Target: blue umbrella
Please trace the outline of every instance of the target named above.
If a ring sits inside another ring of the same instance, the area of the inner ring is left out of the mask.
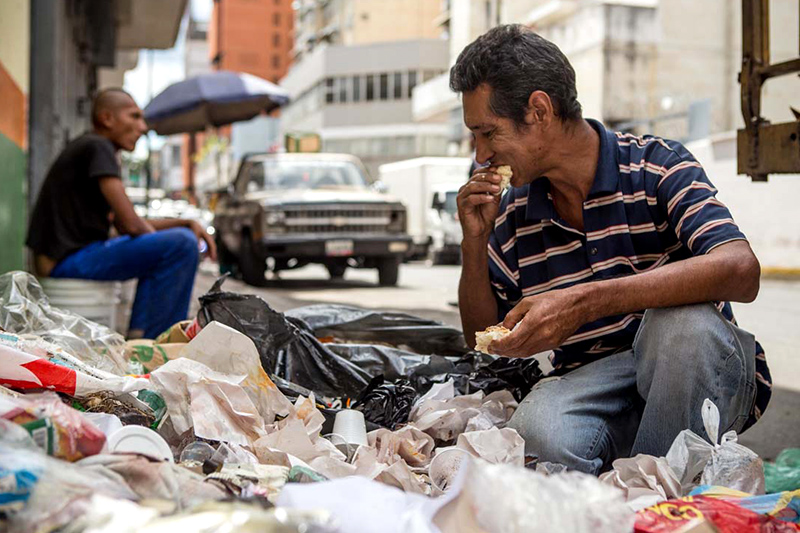
[[[273,83],[249,74],[227,71],[216,71],[196,76],[171,85],[156,96],[144,109],[145,118],[149,126],[159,134],[164,135],[201,131],[210,126],[217,127],[253,118],[263,111],[270,111],[289,102],[288,92]]]

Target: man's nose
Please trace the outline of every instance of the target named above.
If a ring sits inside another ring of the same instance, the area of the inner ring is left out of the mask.
[[[490,161],[494,155],[492,150],[486,145],[488,144],[479,140],[476,143],[476,160],[479,164],[484,165]]]

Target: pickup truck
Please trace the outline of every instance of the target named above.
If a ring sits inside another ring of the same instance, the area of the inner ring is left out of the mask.
[[[323,153],[284,153],[280,154],[250,154],[242,160],[236,177],[230,186],[213,200],[214,223],[221,270],[228,269],[248,284],[259,286],[264,284],[267,269],[274,272],[301,267],[311,263],[324,264],[332,280],[343,277],[347,268],[377,268],[380,286],[397,285],[400,262],[410,253],[412,241],[406,230],[407,218],[405,206],[396,199],[374,189],[369,185],[365,168],[358,158],[350,155]]]

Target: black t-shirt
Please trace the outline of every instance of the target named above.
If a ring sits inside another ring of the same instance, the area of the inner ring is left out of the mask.
[[[106,177],[119,177],[121,173],[113,143],[105,137],[92,133],[86,133],[68,144],[50,168],[36,203],[30,222],[26,244],[37,254],[42,254],[58,262],[70,254],[94,242],[108,239],[110,227],[110,206],[101,192],[99,180]]]

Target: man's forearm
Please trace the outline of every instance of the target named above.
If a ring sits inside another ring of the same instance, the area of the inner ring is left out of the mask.
[[[754,300],[758,290],[760,267],[747,242],[737,241],[722,246],[708,254],[676,262],[641,274],[578,285],[566,290],[580,291],[579,303],[586,323],[603,317],[654,308],[668,307],[713,301],[735,301],[748,302]]]
[[[463,241],[462,246],[462,271],[459,286],[459,307],[463,331],[467,344],[471,347],[475,347],[475,333],[497,323],[497,306],[489,280],[487,243],[484,239],[479,241]]]
[[[178,227],[189,227],[191,221],[183,219],[148,219],[149,223],[157,230],[161,230],[173,228]]]

